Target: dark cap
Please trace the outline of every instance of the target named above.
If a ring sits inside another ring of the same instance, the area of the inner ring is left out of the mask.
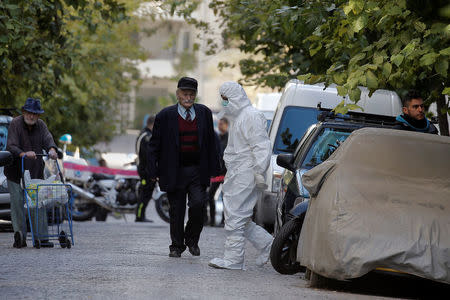
[[[185,90],[190,90],[197,91],[198,83],[196,79],[188,77],[182,77],[178,82],[177,88]]]
[[[22,109],[29,112],[37,114],[41,114],[45,112],[44,111],[41,107],[41,104],[39,99],[29,98],[26,101],[24,106],[22,106]]]

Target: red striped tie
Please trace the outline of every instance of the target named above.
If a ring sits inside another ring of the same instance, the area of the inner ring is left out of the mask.
[[[187,109],[186,112],[186,121],[191,121],[190,109]]]

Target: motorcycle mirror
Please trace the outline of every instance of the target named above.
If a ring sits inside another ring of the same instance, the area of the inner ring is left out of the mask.
[[[1,167],[10,165],[13,161],[13,157],[11,153],[8,151],[0,151],[0,165]]]

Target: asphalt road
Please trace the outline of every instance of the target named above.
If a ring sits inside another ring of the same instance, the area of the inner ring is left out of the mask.
[[[150,207],[148,213],[155,222],[151,224],[136,224],[132,215],[127,215],[127,221],[110,217],[105,223],[97,222],[74,223],[75,245],[70,249],[62,249],[58,246],[51,249],[34,249],[30,247],[23,249],[12,249],[12,232],[0,232],[0,299],[58,299],[65,298],[88,299],[299,299],[384,299],[390,296],[416,298],[417,294],[402,294],[415,282],[407,281],[402,288],[390,283],[390,279],[378,281],[367,288],[353,287],[334,290],[321,290],[309,288],[303,274],[287,276],[279,274],[268,264],[261,269],[255,265],[256,254],[251,245],[247,245],[247,271],[216,270],[207,266],[209,259],[223,254],[224,233],[222,228],[205,227],[200,243],[201,257],[194,257],[187,251],[179,258],[168,258],[169,226],[155,215],[154,208]]]

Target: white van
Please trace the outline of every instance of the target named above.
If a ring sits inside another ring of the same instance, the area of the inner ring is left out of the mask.
[[[266,119],[267,123],[267,130],[269,130],[273,117],[281,96],[281,93],[258,93],[257,96],[254,106],[260,111],[263,113]]]
[[[336,85],[331,85],[324,90],[324,84],[309,85],[297,80],[290,80],[286,85],[279,102],[269,132],[269,137],[271,141],[272,153],[271,162],[266,173],[266,181],[268,189],[264,191],[262,196],[257,202],[256,208],[255,221],[269,230],[272,228],[275,218],[276,195],[281,183],[281,176],[283,169],[276,164],[276,158],[279,153],[290,153],[294,151],[299,141],[307,129],[313,124],[317,123],[317,116],[319,111],[317,108],[319,102],[322,108],[334,108],[344,99],[337,92]],[[361,98],[357,105],[363,108],[364,113],[392,116],[396,116],[401,113],[402,105],[399,97],[394,91],[378,90],[369,98],[369,89],[361,87]],[[351,102],[348,98],[346,102]]]

